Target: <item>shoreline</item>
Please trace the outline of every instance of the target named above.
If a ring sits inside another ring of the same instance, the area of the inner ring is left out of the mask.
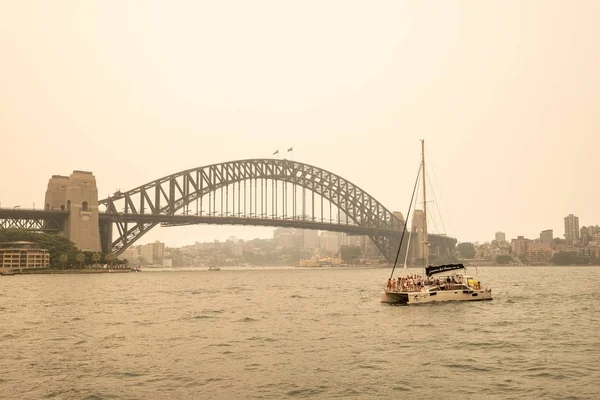
[[[129,268],[125,269],[91,268],[84,269],[32,269],[14,270],[11,275],[28,275],[51,274],[89,274],[112,273],[126,273],[133,272],[133,270]]]

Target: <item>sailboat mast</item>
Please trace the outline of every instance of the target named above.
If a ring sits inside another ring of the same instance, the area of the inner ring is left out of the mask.
[[[425,154],[424,139],[422,139],[422,162],[423,200],[423,250],[424,268],[428,268],[429,259],[428,246],[427,217],[427,212],[426,205],[427,201],[426,196],[426,181],[425,158]]]

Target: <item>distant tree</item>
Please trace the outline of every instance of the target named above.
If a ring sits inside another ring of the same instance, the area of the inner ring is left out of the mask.
[[[139,255],[138,260],[141,266],[146,266],[148,263],[146,259],[142,256],[140,256]]]
[[[111,267],[115,259],[116,258],[114,254],[110,253],[105,256],[105,260],[106,260],[110,268],[110,265]]]
[[[459,243],[457,246],[457,251],[462,257],[467,258],[472,258],[476,255],[476,251],[473,244],[469,242],[462,242],[464,243]]]
[[[85,261],[85,254],[81,252],[79,252],[76,256],[75,258],[78,263],[80,268],[83,268],[83,264]]]
[[[100,262],[101,258],[101,254],[97,252],[95,252],[91,257],[92,260],[95,265],[96,265]]]
[[[60,263],[63,269],[65,267],[68,260],[68,256],[65,254],[61,254],[58,258]]]
[[[585,256],[579,256],[575,258],[575,263],[578,265],[586,265],[590,264],[590,258],[589,258]]]
[[[340,253],[341,257],[344,262],[351,262],[355,261],[360,258],[362,254],[362,250],[360,247],[356,246],[351,246],[343,245],[340,249]]]
[[[566,252],[557,252],[552,258],[552,263],[556,265],[570,265],[575,263],[576,261],[575,257],[572,253]]]
[[[521,262],[525,264],[529,262],[529,261],[526,256],[527,255],[522,255],[518,257]]]
[[[503,265],[508,264],[508,263],[513,261],[513,258],[509,255],[498,255],[496,258],[496,263]]]

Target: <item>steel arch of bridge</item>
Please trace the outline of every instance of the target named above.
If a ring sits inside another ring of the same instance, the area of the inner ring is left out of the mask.
[[[256,183],[261,180],[287,182],[303,188],[325,199],[342,211],[346,217],[347,229],[336,224],[326,224],[316,222],[313,210],[312,221],[306,221],[306,216],[289,218],[264,218],[265,214],[250,213],[251,218],[239,218],[239,224],[246,224],[276,226],[294,226],[316,229],[328,230],[328,225],[334,230],[355,233],[367,234],[387,259],[393,259],[399,242],[399,234],[405,225],[394,214],[367,192],[340,176],[315,166],[295,161],[275,159],[247,159],[204,166],[179,172],[156,180],[126,192],[117,192],[112,196],[98,202],[106,208],[105,214],[101,214],[101,221],[117,224],[118,236],[111,244],[111,250],[118,255],[159,223],[178,225],[173,219],[177,212],[186,208],[189,204],[202,199],[220,189],[239,182],[248,181]],[[189,218],[187,223],[218,223],[219,216],[209,220],[205,217]],[[222,222],[227,224],[236,223],[237,217],[233,216]]]

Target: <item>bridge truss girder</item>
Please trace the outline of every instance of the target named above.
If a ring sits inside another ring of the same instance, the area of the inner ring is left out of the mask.
[[[64,218],[56,217],[39,216],[35,217],[30,216],[22,217],[10,217],[0,216],[0,229],[16,229],[37,232],[59,232],[63,230],[64,222]]]
[[[395,215],[368,193],[340,176],[314,166],[289,160],[269,159],[249,159],[210,165],[184,171],[164,177],[126,192],[118,192],[98,203],[106,207],[106,213],[117,226],[118,236],[109,247],[118,255],[160,222],[144,220],[147,215],[164,216],[166,221],[159,221],[168,223],[168,217],[186,209],[189,204],[203,199],[218,190],[238,183],[238,199],[240,195],[240,182],[250,182],[250,206],[252,210],[252,180],[257,191],[259,182],[285,182],[313,193],[313,208],[312,221],[315,222],[314,203],[314,194],[326,200],[344,213],[347,223],[367,230],[370,238],[389,261],[394,258],[399,241],[398,232],[403,229],[403,223]],[[261,213],[260,219],[257,212],[249,213],[256,219],[273,221],[272,226],[281,226],[281,219],[274,213],[272,218],[264,218],[266,213]],[[275,183],[274,201],[277,212],[277,187]],[[246,198],[246,186],[244,186],[244,198]],[[301,219],[306,220],[304,212]]]

